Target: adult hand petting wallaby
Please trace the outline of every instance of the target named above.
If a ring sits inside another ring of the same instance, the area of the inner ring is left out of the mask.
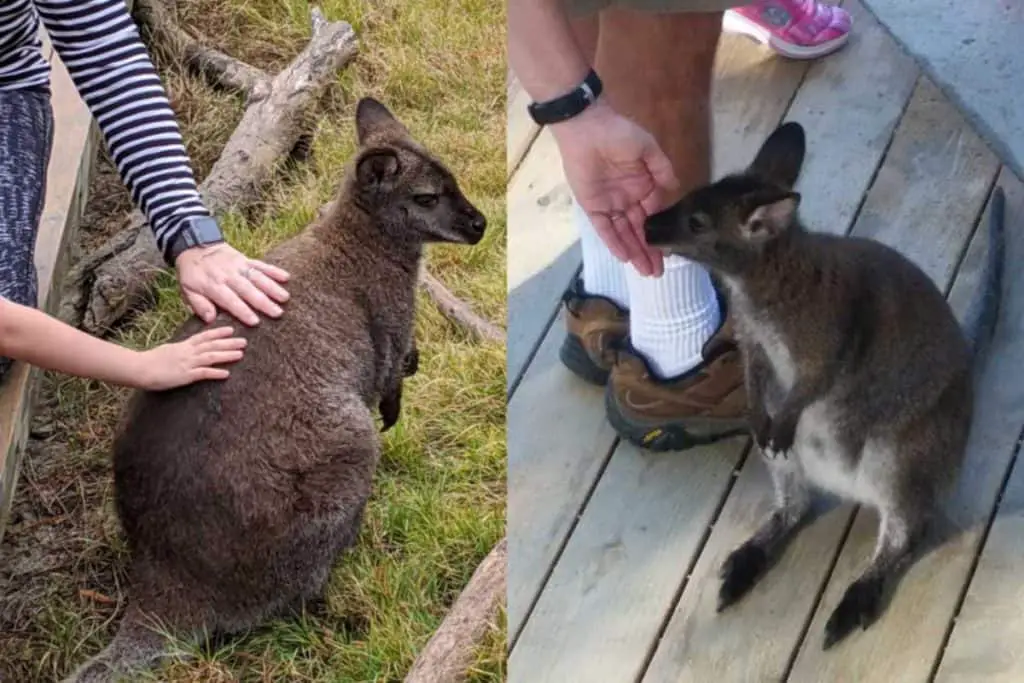
[[[477,244],[485,233],[486,219],[463,195],[449,170],[417,142],[380,102],[368,98],[358,102],[356,116],[359,148],[330,210],[296,236],[270,251],[266,260],[291,272],[291,299],[284,317],[240,332],[248,340],[247,353],[226,382],[206,382],[166,392],[140,392],[132,397],[113,449],[117,509],[131,553],[129,604],[113,642],[68,679],[78,683],[112,681],[134,668],[153,666],[166,651],[165,639],[154,627],[186,640],[205,633],[231,634],[320,596],[337,556],[356,538],[381,449],[372,411],[380,409],[385,430],[399,419],[402,379],[416,371],[418,354],[412,341],[418,272],[425,242]],[[177,332],[180,339],[202,328],[202,322],[192,318]]]

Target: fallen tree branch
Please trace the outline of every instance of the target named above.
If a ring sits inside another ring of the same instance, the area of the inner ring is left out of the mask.
[[[174,17],[173,0],[135,0],[133,14],[149,32],[153,42],[168,52],[173,59],[184,64],[189,71],[204,78],[211,86],[246,95],[250,104],[266,97],[270,92],[272,79],[266,72],[206,45],[201,37],[197,38],[181,27]]]
[[[507,539],[503,538],[480,564],[439,627],[417,658],[403,683],[455,683],[465,680],[468,669],[472,666],[476,648],[493,622],[506,591],[507,557]]]
[[[420,272],[419,280],[421,285],[444,315],[466,329],[477,339],[487,341],[494,341],[505,343],[506,337],[505,332],[497,326],[476,314],[471,307],[453,294],[446,288],[444,284],[423,267]]]
[[[328,22],[315,7],[311,12],[312,36],[306,48],[282,71],[271,80],[267,96],[249,106],[211,171],[199,188],[208,207],[216,216],[254,203],[281,163],[291,154],[300,138],[309,132],[306,123],[310,109],[318,105],[321,95],[337,74],[357,53],[357,38],[348,22]],[[158,273],[166,267],[145,218],[135,211],[124,229],[74,267],[67,277],[67,294],[60,312],[61,318],[94,334],[103,334],[143,301]]]

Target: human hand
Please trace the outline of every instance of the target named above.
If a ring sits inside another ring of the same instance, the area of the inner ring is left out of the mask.
[[[213,366],[236,362],[242,358],[244,349],[247,343],[245,339],[232,336],[233,331],[231,327],[223,326],[198,333],[180,342],[164,344],[141,353],[139,362],[141,379],[139,387],[154,391],[170,389],[190,384],[202,380],[224,380],[230,375],[227,369]]]
[[[254,326],[260,322],[253,308],[272,318],[280,317],[284,313],[278,304],[288,301],[289,294],[279,283],[285,283],[290,277],[286,271],[261,261],[250,259],[226,243],[211,246],[190,248],[180,254],[175,264],[183,297],[192,311],[206,323],[212,322],[219,307],[245,324]]]
[[[616,257],[632,264],[640,274],[660,276],[663,272],[663,254],[647,246],[644,234],[644,224],[647,217],[663,208],[667,197],[677,190],[678,184],[670,163],[651,134],[599,100],[580,115],[550,127],[559,147],[567,180],[578,203],[588,216],[598,234]]]

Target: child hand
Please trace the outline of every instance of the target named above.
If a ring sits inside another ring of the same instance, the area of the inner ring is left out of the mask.
[[[154,391],[170,389],[203,380],[224,380],[230,375],[227,369],[212,366],[235,362],[242,358],[244,349],[247,343],[244,338],[234,337],[232,327],[223,326],[198,333],[180,342],[165,344],[143,352],[140,363],[143,388]]]

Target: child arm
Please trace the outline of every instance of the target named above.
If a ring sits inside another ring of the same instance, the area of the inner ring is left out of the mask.
[[[225,379],[229,374],[226,369],[212,366],[238,361],[241,357],[246,340],[231,336],[231,328],[223,327],[207,330],[181,342],[163,345],[147,351],[136,351],[88,335],[38,310],[20,305],[0,297],[0,356],[23,361],[45,369],[131,387],[156,390],[176,387],[206,379]]]

